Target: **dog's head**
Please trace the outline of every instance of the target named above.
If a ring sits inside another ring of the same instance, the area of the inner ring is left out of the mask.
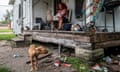
[[[37,50],[39,54],[44,54],[48,53],[48,50],[41,46],[37,47],[36,50]]]
[[[31,44],[30,47],[31,48],[35,48],[35,44]]]

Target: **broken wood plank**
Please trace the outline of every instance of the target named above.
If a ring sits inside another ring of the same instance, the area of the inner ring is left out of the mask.
[[[38,60],[41,60],[52,55],[52,52],[48,52],[50,53],[44,54],[39,56]],[[31,61],[27,61],[26,64],[29,64],[30,62]]]

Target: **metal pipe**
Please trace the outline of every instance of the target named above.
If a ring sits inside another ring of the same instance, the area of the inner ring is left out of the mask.
[[[112,9],[113,19],[113,32],[115,32],[115,17],[114,8]]]

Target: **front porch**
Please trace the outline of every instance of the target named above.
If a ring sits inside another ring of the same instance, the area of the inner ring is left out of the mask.
[[[23,35],[24,34],[25,35],[29,34],[32,35],[32,40],[39,41],[45,43],[52,43],[64,46],[70,48],[74,49],[75,51],[75,55],[85,60],[92,60],[96,59],[95,60],[101,57],[102,56],[104,56],[104,49],[107,48],[120,46],[120,32],[103,32],[105,33],[101,32],[98,32],[95,34],[94,35],[86,32],[79,32],[63,31],[48,31],[44,30],[42,31],[34,30],[32,31],[24,31]]]

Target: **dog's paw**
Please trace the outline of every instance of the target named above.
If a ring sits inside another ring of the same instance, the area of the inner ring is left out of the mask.
[[[36,72],[38,69],[36,66],[35,68]]]

